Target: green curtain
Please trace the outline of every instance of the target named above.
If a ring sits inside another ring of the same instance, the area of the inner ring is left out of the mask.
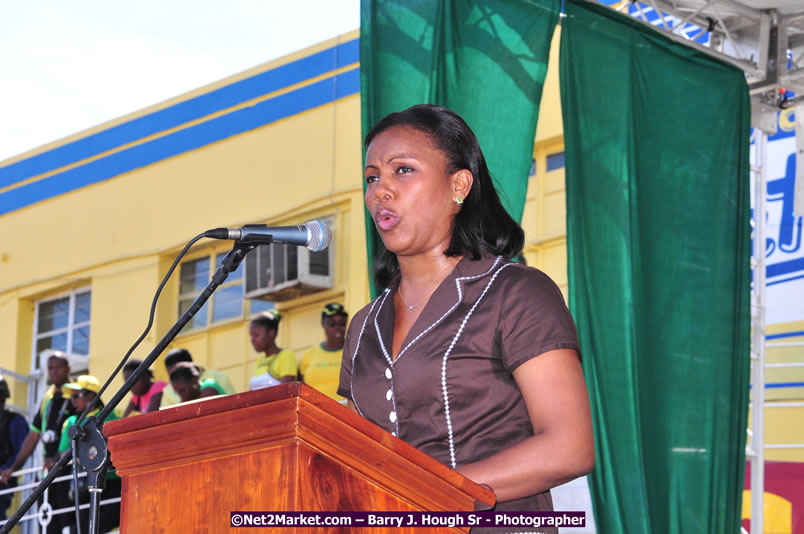
[[[565,132],[570,306],[578,325],[595,426],[597,461],[590,483],[599,533],[738,533],[740,526],[749,379],[750,280],[749,155],[750,102],[743,72],[660,35],[657,31],[601,5],[568,0],[562,26],[560,77]]]
[[[539,105],[546,72],[550,43],[558,16],[559,0],[486,0],[479,2],[463,0],[361,0],[361,99],[363,136],[385,115],[418,104],[427,103],[443,105],[460,114],[476,133],[504,205],[516,220],[521,220],[526,193]],[[367,242],[370,265],[382,245],[370,216],[366,213]]]

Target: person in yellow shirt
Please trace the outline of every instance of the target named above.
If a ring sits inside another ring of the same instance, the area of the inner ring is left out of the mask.
[[[346,400],[336,393],[338,387],[345,333],[349,315],[341,304],[332,302],[326,305],[323,309],[321,317],[321,323],[325,334],[326,340],[309,349],[303,354],[300,364],[300,373],[304,382],[336,400],[345,404]]]
[[[296,356],[291,349],[280,349],[276,344],[279,323],[282,318],[277,310],[269,310],[254,317],[249,326],[250,340],[255,351],[265,354],[257,359],[254,374],[250,381],[250,390],[254,390],[277,385],[283,383],[295,381],[298,373]]]

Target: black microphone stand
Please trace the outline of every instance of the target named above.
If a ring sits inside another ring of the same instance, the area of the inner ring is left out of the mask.
[[[94,416],[87,417],[84,425],[78,424],[69,429],[69,438],[77,442],[78,463],[87,473],[87,485],[90,493],[89,534],[98,534],[98,527],[100,495],[105,485],[105,476],[109,463],[108,449],[106,439],[102,433],[102,426],[106,418],[122,400],[181,330],[196,314],[213,293],[240,264],[248,252],[258,245],[235,242],[233,249],[227,254],[207,286],[178,320],[107,404]],[[0,534],[8,534],[69,462],[73,455],[71,446],[64,454],[28,498],[3,526]]]

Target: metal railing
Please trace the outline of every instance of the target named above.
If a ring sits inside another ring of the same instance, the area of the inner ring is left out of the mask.
[[[44,458],[41,441],[26,462],[23,468],[13,473],[13,476],[20,478],[20,483],[15,487],[0,490],[0,495],[9,494],[20,494],[21,498],[20,502],[24,502],[38,485],[41,477],[46,471],[40,461]],[[26,389],[26,399],[27,407],[23,408],[7,403],[6,407],[25,416],[28,421],[32,421],[39,408],[38,400],[41,392],[37,391],[41,387],[42,371],[37,369],[29,375],[23,375],[8,369],[0,368],[0,374],[7,379],[12,378],[16,381],[15,386],[23,384]],[[69,513],[75,514],[75,505],[54,510],[48,502],[48,489],[41,504],[34,505],[29,513],[22,517],[19,524],[21,534],[37,534],[44,532],[55,516]],[[54,483],[73,479],[72,473],[55,478]],[[120,502],[120,497],[101,501],[101,506]],[[88,509],[89,503],[78,506],[81,510]],[[77,477],[82,478],[87,475],[81,471]],[[8,521],[0,521],[0,528]]]
[[[53,509],[48,500],[49,488],[44,494],[42,503],[33,507],[31,512],[22,517],[19,524],[24,534],[37,534],[45,531],[55,516],[65,514],[75,514],[75,506]],[[0,490],[0,495],[19,493],[26,494],[32,489],[38,486],[38,481],[21,484],[15,487]],[[35,477],[37,473],[44,473],[43,467],[24,468],[13,473],[13,476],[24,476],[28,478]],[[120,497],[109,499],[100,501],[101,507],[120,502]],[[54,479],[54,483],[73,480],[73,474],[68,474]],[[89,503],[79,504],[79,510],[89,509]],[[85,478],[87,473],[79,472],[78,478]],[[0,526],[4,526],[7,521],[2,520]]]

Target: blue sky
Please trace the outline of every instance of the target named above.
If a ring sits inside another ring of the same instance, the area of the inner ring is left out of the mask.
[[[114,0],[83,0],[69,3],[38,0],[0,0],[0,161],[120,116],[167,99],[359,27],[359,0],[231,0],[227,2],[204,0],[140,0],[131,3]]]

